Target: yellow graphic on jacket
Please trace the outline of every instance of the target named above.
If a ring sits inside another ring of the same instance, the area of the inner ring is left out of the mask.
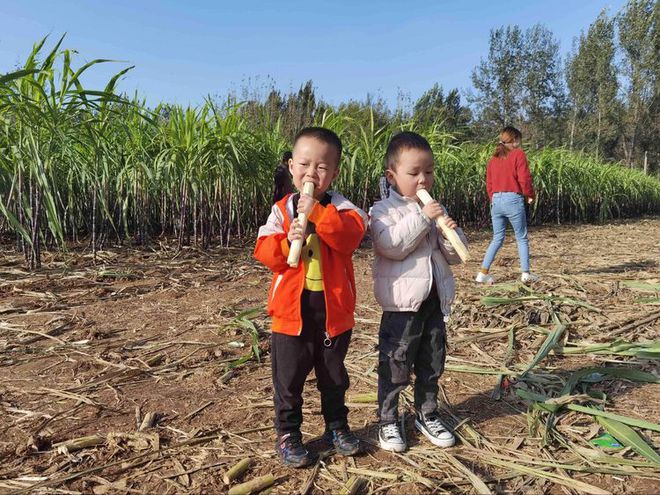
[[[302,254],[301,256],[304,263],[305,271],[305,281],[304,288],[313,292],[323,291],[323,275],[321,262],[320,243],[318,235],[314,233],[308,236],[305,244],[302,249]]]

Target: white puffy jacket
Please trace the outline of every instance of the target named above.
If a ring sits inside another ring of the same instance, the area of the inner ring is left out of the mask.
[[[375,298],[385,311],[417,311],[431,291],[431,283],[435,280],[437,292],[445,319],[450,315],[455,295],[455,284],[453,274],[449,265],[460,263],[460,258],[451,245],[436,227],[435,222],[424,214],[417,200],[403,197],[392,187],[389,197],[375,203],[370,212],[370,229],[376,256],[373,268],[374,288]],[[456,229],[459,236],[467,246],[467,242],[461,229]]]

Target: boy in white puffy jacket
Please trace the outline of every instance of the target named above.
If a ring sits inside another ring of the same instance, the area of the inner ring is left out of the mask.
[[[381,448],[401,453],[407,447],[398,416],[399,395],[410,382],[411,370],[415,373],[414,395],[416,412],[415,426],[435,445],[445,448],[454,445],[456,439],[439,417],[437,404],[438,380],[444,369],[446,340],[445,321],[450,312],[455,293],[454,280],[450,265],[460,263],[460,258],[435,224],[435,219],[447,213],[436,200],[423,207],[415,193],[420,189],[431,190],[434,180],[434,157],[429,144],[425,138],[413,132],[402,132],[392,138],[385,153],[386,177],[391,187],[388,197],[375,203],[371,211],[371,232],[375,254],[373,272],[375,297],[383,309],[379,333],[378,399],[379,403],[379,440]],[[456,223],[447,216],[448,226],[457,228]],[[457,229],[459,236],[466,243],[462,230]]]

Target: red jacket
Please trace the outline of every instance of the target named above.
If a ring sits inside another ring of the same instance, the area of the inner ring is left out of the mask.
[[[495,192],[513,192],[521,194],[529,198],[534,198],[534,193],[531,176],[526,155],[521,149],[517,148],[509,152],[507,156],[502,158],[496,157],[492,157],[487,166],[487,176],[486,180],[488,196],[491,201]]]
[[[363,212],[340,194],[332,192],[331,203],[325,207],[317,202],[307,219],[314,223],[317,234],[321,242],[321,262],[323,269],[323,284],[326,307],[326,330],[331,338],[353,328],[356,297],[352,255],[359,245],[366,230],[367,218]],[[298,336],[302,330],[301,297],[305,281],[305,268],[302,262],[295,268],[288,267],[287,258],[289,253],[288,230],[294,217],[292,196],[290,193],[275,204],[265,225],[260,227],[254,254],[255,258],[268,267],[274,274],[269,293],[267,311],[272,317],[272,332]]]

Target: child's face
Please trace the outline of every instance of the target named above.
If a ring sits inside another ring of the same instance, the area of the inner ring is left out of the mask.
[[[336,149],[331,145],[315,138],[306,136],[298,139],[293,149],[293,156],[289,161],[289,169],[291,173],[293,182],[298,191],[303,191],[303,183],[311,181],[315,184],[314,195],[315,199],[320,200],[323,196],[339,173],[339,157]]]
[[[422,189],[430,190],[434,182],[434,163],[433,156],[429,151],[412,148],[407,148],[400,151],[394,170],[388,169],[386,172],[387,179],[391,185],[395,186],[400,195],[405,197],[417,199],[416,194],[417,190]]]

